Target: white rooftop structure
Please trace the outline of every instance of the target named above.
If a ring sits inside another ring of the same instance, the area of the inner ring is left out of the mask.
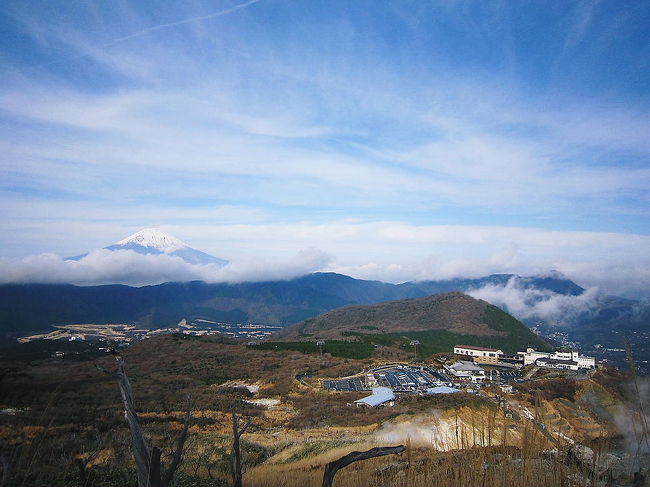
[[[462,379],[468,379],[472,382],[482,382],[485,378],[485,371],[479,366],[472,362],[466,361],[461,360],[448,367],[449,372],[456,377]]]
[[[454,363],[450,368],[457,371],[484,371],[481,367],[477,365],[472,362],[466,361],[461,360]]]
[[[459,392],[461,391],[458,389],[446,386],[437,386],[439,387],[429,388],[426,391],[427,394],[447,394]]]
[[[364,405],[374,407],[384,404],[395,399],[395,396],[393,390],[387,387],[373,387],[372,390],[372,395],[355,401],[356,406]]]

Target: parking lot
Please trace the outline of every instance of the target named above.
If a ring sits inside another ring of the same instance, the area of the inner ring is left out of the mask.
[[[322,384],[324,389],[336,392],[343,392],[347,391],[358,392],[371,389],[372,387],[379,386],[388,387],[398,392],[411,392],[422,391],[442,384],[448,382],[444,376],[432,370],[419,367],[398,366],[394,367],[384,367],[370,372],[377,381],[369,383],[366,375],[348,379],[330,380],[325,380]]]
[[[375,368],[356,377],[344,379],[323,380],[322,385],[324,389],[334,392],[358,392],[367,391],[377,386],[389,387],[396,392],[425,393],[427,389],[460,381],[442,371],[428,367],[391,364]],[[495,367],[487,367],[487,374],[491,375],[498,383],[522,381],[521,371]]]
[[[338,392],[358,392],[363,391],[367,389],[359,378],[353,378],[355,379],[333,380],[329,380],[323,381],[323,388],[327,390]]]
[[[375,377],[377,378],[379,385],[389,387],[396,391],[414,391],[420,389],[424,389],[440,385],[440,379],[434,376],[428,371],[411,368],[394,368],[390,369],[384,369],[375,373]]]

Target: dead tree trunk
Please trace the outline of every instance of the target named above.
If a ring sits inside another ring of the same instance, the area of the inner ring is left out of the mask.
[[[389,447],[378,447],[362,452],[354,451],[342,457],[335,461],[326,464],[323,479],[322,487],[331,487],[335,476],[338,470],[347,466],[354,462],[371,458],[381,456],[403,452],[406,449],[404,445]]]
[[[138,487],[160,487],[150,481],[152,452],[145,437],[137,416],[130,382],[124,370],[124,362],[121,357],[117,356],[117,376],[124,407],[125,417],[131,433],[131,439],[137,470]]]
[[[129,426],[134,455],[136,463],[138,487],[169,487],[182,459],[184,445],[186,441],[191,420],[191,404],[188,397],[187,410],[183,430],[176,443],[176,447],[172,452],[172,460],[168,468],[163,471],[161,464],[161,450],[156,447],[151,448],[145,437],[137,415],[130,383],[124,369],[124,360],[117,354],[117,372],[113,375],[117,378],[124,406],[125,418]]]
[[[233,483],[233,487],[242,487],[242,466],[240,446],[240,439],[252,422],[248,421],[240,428],[239,425],[239,419],[236,413],[232,413],[233,435],[233,439],[231,457],[231,468]]]

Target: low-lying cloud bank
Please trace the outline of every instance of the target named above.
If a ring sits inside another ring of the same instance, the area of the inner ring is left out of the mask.
[[[402,282],[412,280],[441,280],[459,277],[474,278],[505,271],[530,275],[543,275],[542,270],[531,267],[514,268],[510,265],[503,265],[502,257],[489,259],[449,260],[433,257],[411,264],[376,264],[372,263],[350,266],[338,264],[333,255],[314,248],[306,248],[285,259],[271,258],[250,258],[235,260],[222,267],[216,264],[198,265],[189,264],[179,257],[170,255],[143,255],[130,250],[95,250],[79,260],[67,260],[55,254],[43,254],[17,259],[0,258],[0,284],[13,283],[66,283],[78,285],[122,284],[134,286],[153,285],[165,282],[199,280],[211,283],[277,280],[288,279],[318,271],[332,271],[363,279],[376,279],[388,282]],[[569,296],[528,286],[526,278],[514,278],[509,280],[506,285],[489,285],[470,291],[469,294],[504,308],[521,320],[537,318],[549,323],[561,325],[573,322],[579,316],[598,311],[601,300],[605,294],[616,294],[616,290],[590,286],[580,296]]]
[[[122,284],[137,286],[157,284],[173,281],[187,281],[200,280],[212,283],[275,280],[287,279],[317,271],[327,266],[331,259],[331,255],[316,249],[305,249],[287,260],[269,259],[250,259],[245,262],[234,262],[222,267],[216,264],[198,265],[189,264],[179,257],[164,254],[160,255],[142,255],[130,250],[120,250],[114,251],[102,249],[91,252],[79,260],[66,260],[55,254],[43,254],[16,260],[0,259],[0,283],[67,283],[81,285]]]
[[[526,276],[540,275],[552,269],[558,270],[584,288],[598,287],[603,293],[635,298],[650,297],[650,236],[589,232],[556,232],[532,228],[464,226],[458,225],[414,225],[395,221],[365,222],[342,221],[322,224],[307,223],[190,225],[166,226],[161,230],[180,236],[194,248],[230,260],[233,264],[219,272],[154,261],[151,265],[160,270],[160,274],[139,279],[108,272],[103,265],[99,276],[90,275],[96,266],[90,266],[82,276],[61,271],[64,278],[53,277],[48,265],[41,274],[30,268],[33,257],[23,259],[23,255],[51,251],[63,256],[79,254],[81,248],[96,248],[140,229],[137,225],[125,229],[106,228],[94,222],[55,225],[33,233],[20,225],[6,229],[0,235],[16,235],[3,248],[10,261],[0,259],[0,271],[21,282],[31,281],[92,283],[103,282],[148,283],[193,278],[210,280],[263,280],[275,275],[290,276],[303,269],[338,272],[355,278],[395,283],[409,281],[480,277],[495,273],[509,273]],[[304,266],[305,259],[288,255],[321,254],[318,250],[304,251],[311,248],[323,249],[332,256]],[[9,277],[2,275],[0,280],[7,281]],[[8,245],[21,246],[12,249]]]
[[[585,292],[577,296],[560,294],[549,291],[526,286],[524,281],[516,277],[512,277],[505,286],[493,285],[487,285],[467,293],[476,298],[481,299],[503,308],[520,319],[539,318],[550,324],[564,325],[573,322],[579,315],[596,311],[601,294],[597,288],[593,287],[585,290]]]

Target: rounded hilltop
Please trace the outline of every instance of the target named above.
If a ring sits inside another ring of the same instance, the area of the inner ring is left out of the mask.
[[[533,343],[543,348],[549,345],[542,339],[534,334],[522,323],[504,311],[480,299],[476,299],[461,292],[447,292],[414,299],[405,299],[366,305],[356,305],[339,308],[316,317],[307,319],[275,334],[274,339],[279,340],[313,341],[319,339],[343,339],[366,338],[370,340],[381,335],[407,334],[425,342],[433,341],[439,344],[447,341],[462,340],[471,341],[473,345],[491,345],[510,350]]]

